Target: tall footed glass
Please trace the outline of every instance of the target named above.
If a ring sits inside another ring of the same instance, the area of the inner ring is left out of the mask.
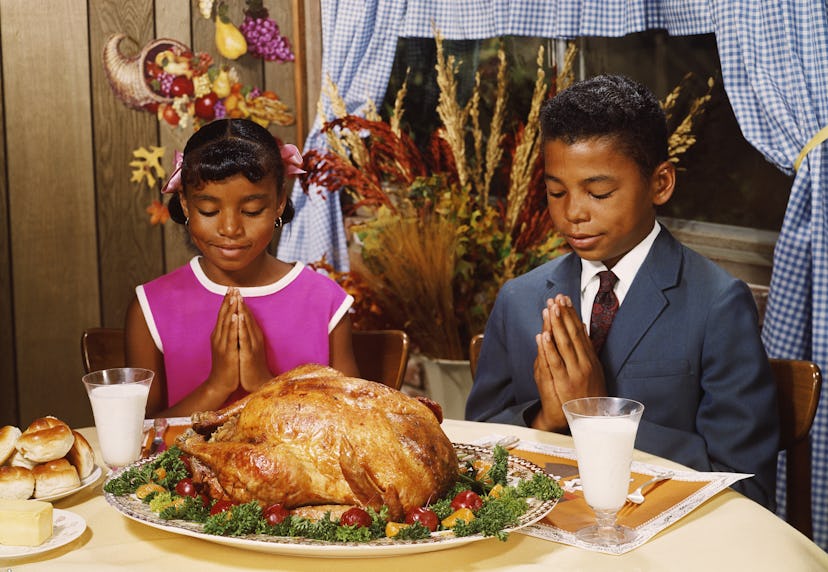
[[[148,369],[126,367],[109,369],[92,372],[82,377],[91,404],[103,460],[111,470],[131,464],[140,458],[143,435],[143,424],[149,389],[155,373]]]
[[[581,529],[575,535],[580,539],[590,543],[608,546],[623,544],[635,539],[635,530],[616,524],[616,514],[623,505],[629,490],[630,470],[636,433],[644,408],[643,404],[629,399],[613,397],[591,397],[568,401],[562,405],[574,440],[580,478],[586,501],[595,513],[596,524]]]

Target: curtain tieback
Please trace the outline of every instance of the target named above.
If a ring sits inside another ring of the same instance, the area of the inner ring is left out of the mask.
[[[816,133],[806,144],[802,149],[794,163],[794,170],[797,171],[800,165],[809,152],[828,139],[828,125]]]

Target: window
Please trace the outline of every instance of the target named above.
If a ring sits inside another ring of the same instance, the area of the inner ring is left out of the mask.
[[[696,144],[680,158],[677,191],[660,214],[670,217],[775,231],[780,227],[793,180],[771,164],[743,138],[724,90],[714,35],[668,36],[664,31],[652,30],[619,38],[582,38],[577,41],[580,53],[575,77],[587,77],[603,73],[623,73],[647,85],[662,100],[689,72],[694,75],[685,88],[685,98],[702,95],[706,90],[707,77],[715,79],[711,101],[695,126]],[[458,94],[465,102],[474,86],[474,71],[480,69],[483,99],[481,123],[488,122],[497,68],[497,49],[502,41],[509,63],[509,107],[515,120],[525,120],[535,74],[538,45],[544,44],[548,50],[544,66],[551,75],[556,42],[540,38],[508,37],[504,39],[444,41],[444,50],[462,61]],[[398,43],[397,54],[383,109],[389,111],[409,68],[409,81],[403,121],[419,146],[439,122],[435,110],[438,94],[434,70],[436,53],[434,40],[425,38],[401,38]]]

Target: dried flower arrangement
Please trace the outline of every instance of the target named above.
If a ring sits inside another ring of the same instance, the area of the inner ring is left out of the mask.
[[[426,150],[421,152],[401,127],[406,84],[397,93],[393,112],[387,122],[381,119],[371,104],[365,118],[348,114],[335,86],[329,80],[324,89],[337,117],[325,123],[328,152],[309,151],[304,160],[309,173],[302,181],[307,192],[313,184],[324,190],[345,192],[351,202],[345,209],[351,240],[351,272],[337,273],[323,261],[315,266],[325,269],[356,298],[354,323],[357,329],[392,327],[406,330],[419,352],[432,358],[467,359],[468,342],[474,334],[482,332],[499,288],[507,281],[567,251],[565,242],[554,230],[547,212],[538,115],[542,102],[573,82],[574,44],[570,46],[555,82],[548,83],[543,67],[543,45],[538,49],[538,68],[528,115],[513,133],[506,133],[507,89],[505,52],[500,50],[492,117],[486,133],[480,121],[480,74],[466,106],[456,102],[458,64],[452,56],[445,57],[438,32],[436,71],[440,93],[437,111],[442,125],[432,135]],[[675,160],[695,142],[692,136],[693,120],[702,110],[710,95],[694,104],[670,140]],[[670,110],[675,108],[680,86],[666,100]]]
[[[325,87],[338,117],[324,125],[330,152],[306,154],[306,166],[310,173],[303,183],[346,192],[352,201],[347,214],[369,212],[369,216],[349,226],[356,246],[351,253],[351,273],[337,278],[354,292],[357,302],[356,326],[404,328],[422,353],[436,358],[464,359],[470,337],[482,330],[498,289],[507,280],[563,252],[564,241],[554,233],[546,211],[537,116],[543,100],[556,92],[557,83],[550,89],[542,66],[543,46],[538,51],[538,70],[527,122],[512,136],[505,134],[507,100],[506,55],[500,49],[494,112],[486,133],[480,123],[480,75],[468,104],[460,106],[456,98],[458,64],[452,56],[446,57],[438,33],[436,66],[440,96],[437,110],[443,126],[433,134],[427,150],[421,153],[401,127],[406,85],[397,93],[394,114],[386,123],[373,111],[366,119],[347,114],[333,84]],[[561,78],[568,76],[575,49],[571,48]],[[508,181],[506,189],[493,189],[495,179]]]

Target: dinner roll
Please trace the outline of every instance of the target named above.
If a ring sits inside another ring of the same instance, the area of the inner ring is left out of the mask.
[[[24,433],[30,433],[54,427],[67,425],[65,422],[53,416],[49,415],[44,417],[38,418],[31,422]]]
[[[35,479],[34,498],[40,498],[68,491],[80,486],[80,480],[76,468],[69,463],[66,459],[62,458],[37,465],[32,471]]]
[[[23,467],[1,466],[0,469],[0,499],[9,499],[24,500],[28,499],[32,496],[35,485],[35,479],[31,470]]]
[[[84,479],[93,471],[95,464],[94,454],[92,449],[87,440],[79,433],[73,430],[74,442],[71,448],[65,458],[76,468],[80,479]]]
[[[15,450],[15,445],[17,440],[21,434],[21,430],[14,426],[8,425],[0,428],[0,465],[6,462],[11,456]]]
[[[19,451],[15,450],[8,462],[9,465],[15,467],[21,467],[31,469],[35,467],[38,463],[27,458],[22,454]]]
[[[67,424],[54,417],[49,416],[35,420],[21,435],[16,441],[16,449],[28,459],[40,463],[59,459],[68,453],[74,442],[74,435]]]

